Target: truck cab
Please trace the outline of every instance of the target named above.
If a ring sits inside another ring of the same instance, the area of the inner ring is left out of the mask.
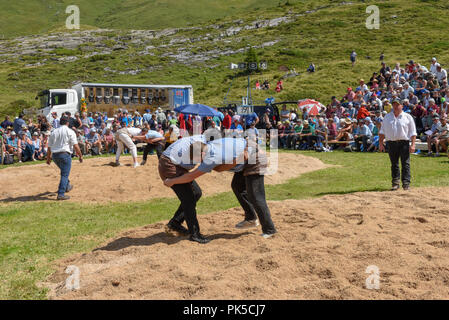
[[[78,95],[75,89],[52,89],[50,90],[45,90],[39,93],[36,99],[40,99],[40,111],[51,123],[52,119],[51,113],[56,112],[58,117],[59,119],[62,114],[68,111],[73,115],[78,111],[79,105]]]

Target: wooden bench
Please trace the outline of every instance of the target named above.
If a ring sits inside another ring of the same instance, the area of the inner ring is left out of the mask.
[[[418,150],[424,151],[428,151],[428,146],[426,142],[424,142],[416,141],[415,144],[415,149]]]

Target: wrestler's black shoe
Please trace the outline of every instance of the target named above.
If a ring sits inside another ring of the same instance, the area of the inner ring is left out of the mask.
[[[169,231],[173,231],[182,235],[189,235],[189,231],[183,226],[179,223],[178,222],[170,221],[166,226],[166,227],[168,230]]]
[[[61,196],[63,195],[58,195],[57,198],[57,200],[68,200],[71,198],[69,196],[65,195]]]
[[[393,184],[391,190],[391,191],[395,191],[399,189],[400,187],[400,185],[398,184]]]
[[[190,235],[189,240],[197,242],[201,244],[206,244],[210,242],[210,239],[205,238],[204,236],[199,233],[194,234]]]

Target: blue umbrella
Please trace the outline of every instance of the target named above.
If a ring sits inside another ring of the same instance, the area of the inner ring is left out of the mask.
[[[208,106],[200,104],[188,104],[190,105],[186,105],[175,108],[174,111],[175,111],[179,113],[187,114],[198,115],[202,117],[210,117],[219,116],[219,112],[212,108]]]

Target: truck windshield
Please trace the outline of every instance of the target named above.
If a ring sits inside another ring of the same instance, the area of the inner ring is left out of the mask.
[[[47,94],[44,94],[40,96],[41,108],[46,108],[49,104],[49,93],[45,93]]]

